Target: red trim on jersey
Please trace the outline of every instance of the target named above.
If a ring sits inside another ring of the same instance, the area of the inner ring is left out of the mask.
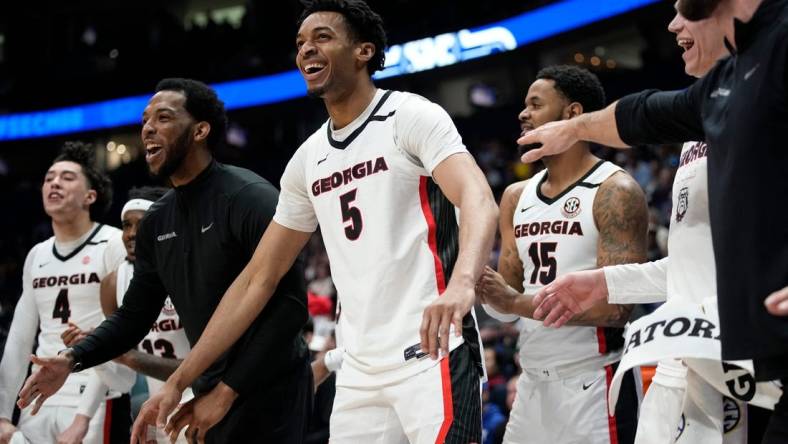
[[[610,444],[618,444],[617,427],[616,419],[615,415],[611,416],[609,414],[609,399],[607,396],[608,391],[609,393],[611,383],[613,376],[613,372],[612,365],[607,365],[609,366],[605,366],[606,376],[606,388],[607,386],[606,395],[606,409],[605,413],[608,417],[608,421],[610,438]]]
[[[105,401],[106,407],[103,426],[103,442],[106,444],[111,444],[112,412],[113,400],[110,399]]]
[[[439,295],[445,291],[446,285],[442,262],[439,256],[437,248],[435,219],[430,206],[427,190],[427,183],[428,177],[422,176],[420,179],[419,191],[422,211],[428,226],[428,240],[429,246],[434,258],[434,262],[437,285]]]
[[[604,329],[604,327],[597,327],[596,334],[597,334],[598,344],[598,349],[600,354],[603,354],[607,352],[607,347],[605,334]]]
[[[443,444],[450,428],[453,422],[453,402],[452,395],[451,378],[449,364],[449,358],[447,355],[441,362],[441,377],[443,389],[444,419],[435,442],[437,444]]]

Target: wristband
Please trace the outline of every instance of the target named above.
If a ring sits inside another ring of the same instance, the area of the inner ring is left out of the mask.
[[[323,359],[324,360],[324,364],[329,371],[330,372],[334,372],[340,368],[342,364],[344,356],[344,351],[341,349],[333,349],[328,351],[327,351]]]

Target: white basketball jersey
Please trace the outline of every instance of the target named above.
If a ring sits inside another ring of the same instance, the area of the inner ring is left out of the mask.
[[[523,190],[513,216],[514,236],[524,271],[523,284],[525,294],[532,294],[561,275],[572,272],[597,268],[597,252],[598,232],[593,214],[594,200],[600,184],[610,176],[622,169],[609,162],[600,161],[584,176],[556,197],[548,198],[541,193],[541,184],[548,178],[546,169],[533,176]],[[551,367],[579,363],[589,358],[611,353],[618,354],[623,345],[622,330],[613,328],[576,326],[567,326],[557,329],[544,327],[541,321],[524,318],[518,341],[521,366],[525,368]]]
[[[711,236],[708,200],[707,165],[707,145],[703,142],[686,142],[683,147],[673,185],[673,202],[668,241],[669,257],[667,275],[668,298],[680,297],[689,302],[701,304],[705,298],[716,297],[716,283],[715,264]]]
[[[177,359],[185,359],[190,350],[190,345],[183,329],[177,312],[168,295],[161,311],[153,325],[138,347],[142,351],[158,357]],[[116,294],[118,305],[122,305],[123,298],[133,277],[134,269],[134,264],[125,260],[118,268],[116,276]],[[164,382],[154,378],[146,376],[148,386],[150,394],[155,394],[163,386]]]
[[[104,318],[100,304],[100,282],[117,264],[124,252],[115,252],[107,248],[110,238],[120,236],[120,230],[107,225],[96,225],[92,233],[82,245],[64,257],[57,252],[53,237],[37,245],[31,250],[32,260],[30,271],[32,279],[32,293],[38,313],[40,330],[36,355],[44,357],[54,356],[66,347],[60,335],[68,328],[68,322],[76,323],[84,332],[100,325]],[[93,370],[89,369],[81,372],[70,374],[62,389],[46,401],[50,405],[75,405]],[[38,371],[37,365],[33,371]]]
[[[455,210],[431,179],[432,170],[451,154],[468,153],[448,114],[440,107],[416,95],[402,92],[378,90],[370,105],[356,120],[340,130],[333,130],[329,120],[304,143],[292,158],[281,180],[282,189],[274,221],[291,229],[310,232],[319,224],[331,265],[331,271],[342,309],[338,322],[338,331],[346,351],[343,369],[338,375],[338,384],[364,386],[384,384],[410,376],[436,364],[421,354],[419,329],[424,309],[446,288],[457,253],[458,231]],[[468,316],[466,340],[477,334],[473,318]],[[450,343],[451,350],[463,341],[452,333]]]

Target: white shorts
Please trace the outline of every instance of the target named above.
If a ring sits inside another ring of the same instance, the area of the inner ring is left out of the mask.
[[[449,443],[464,444],[481,442],[481,399],[479,370],[472,357],[468,346],[463,344],[451,352],[449,357],[438,364],[408,379],[391,385],[363,388],[337,386],[330,422],[330,443],[335,444],[434,444]]]
[[[636,444],[747,444],[746,404],[723,395],[690,369],[686,376],[686,386],[655,378],[646,394],[642,405],[636,440]]]
[[[536,372],[524,371],[518,379],[516,396],[504,436],[504,443],[511,444],[541,443],[568,444],[625,444],[633,442],[636,428],[640,389],[640,378],[635,378],[630,370],[622,383],[620,398],[616,408],[616,416],[608,416],[607,391],[615,369],[613,364],[600,369],[586,371],[573,376],[561,377],[557,375],[541,376]]]
[[[705,380],[690,369],[687,375],[687,391],[684,401],[683,412],[679,426],[676,443],[683,444],[689,444],[701,442],[712,444],[747,444],[747,409],[745,403],[723,395]]]
[[[30,415],[33,405],[29,406],[21,412],[17,430],[12,437],[10,444],[32,444],[55,443],[59,434],[66,430],[72,423],[77,411],[77,406],[48,406],[44,404],[35,416]],[[109,427],[110,423],[105,421],[106,415],[108,410],[107,401],[100,403],[95,414],[90,420],[87,433],[82,444],[103,444],[110,443],[110,432]]]

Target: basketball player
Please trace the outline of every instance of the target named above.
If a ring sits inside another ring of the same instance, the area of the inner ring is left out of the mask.
[[[178,314],[190,343],[196,342],[226,289],[249,260],[275,210],[278,194],[275,187],[251,171],[215,162],[212,153],[224,142],[226,125],[225,108],[213,90],[203,83],[188,79],[163,79],[143,112],[142,138],[150,171],[156,176],[170,181],[175,187],[148,209],[136,234],[134,274],[120,308],[79,343],[46,361],[46,370],[33,373],[20,393],[20,404],[25,405],[38,397],[45,397],[58,388],[69,372],[111,360],[137,346],[160,315],[168,294],[178,310]],[[179,412],[199,422],[199,426],[186,431],[187,438],[194,441],[199,430],[200,439],[209,442],[246,442],[251,435],[261,442],[301,443],[306,429],[312,394],[308,351],[300,333],[307,318],[305,287],[300,265],[290,267],[292,260],[282,272],[284,276],[268,305],[236,347],[203,373],[192,387],[197,397],[183,405]],[[147,429],[141,428],[137,437],[142,442],[147,441]]]
[[[788,153],[784,148],[784,136],[788,130],[788,78],[785,74],[788,63],[788,0],[720,0],[710,1],[682,0],[678,4],[712,5],[704,11],[712,16],[728,12],[736,19],[724,22],[728,47],[736,49],[730,57],[719,62],[703,77],[684,90],[665,92],[650,90],[628,95],[606,109],[574,124],[555,126],[539,133],[523,135],[521,143],[542,143],[542,147],[522,160],[530,161],[561,148],[555,140],[588,139],[618,147],[703,139],[708,143],[708,187],[711,228],[716,271],[721,354],[725,360],[752,360],[755,381],[782,380],[784,386],[788,381],[788,318],[773,315],[780,312],[766,297],[788,286],[788,233],[780,221],[788,220],[788,207],[773,204],[785,200]],[[788,443],[788,392],[783,392],[782,399],[776,404],[764,437],[764,443]]]
[[[296,61],[311,96],[323,98],[330,119],[300,146],[283,174],[278,210],[250,264],[232,285],[199,342],[165,386],[159,399],[160,422],[175,405],[181,389],[233,343],[267,302],[282,273],[290,266],[319,223],[343,310],[338,322],[339,345],[345,349],[342,366],[338,373],[330,430],[332,443],[386,442],[391,443],[479,442],[481,438],[480,374],[481,370],[478,337],[471,311],[475,299],[474,286],[492,247],[497,211],[491,190],[444,109],[414,94],[376,89],[370,75],[383,67],[385,39],[381,18],[360,0],[326,1],[308,3],[295,40],[298,51]],[[177,413],[168,427],[181,427]],[[459,208],[459,231],[454,206]]]
[[[166,297],[161,313],[148,333],[138,347],[142,351],[133,349],[113,360],[145,375],[149,393],[156,393],[190,350],[189,344],[176,310],[169,297]],[[122,262],[118,268],[101,281],[101,295],[102,309],[106,316],[110,316],[121,305],[126,291],[133,276],[135,253],[136,235],[141,220],[148,208],[169,190],[162,187],[142,187],[129,190],[129,198],[121,212],[122,241],[126,252],[126,260]],[[84,334],[76,327],[67,332],[71,336],[63,339],[67,346],[75,345]],[[161,444],[170,443],[169,439],[162,430],[156,428],[156,441]],[[187,389],[183,399],[192,399],[191,390]],[[186,444],[185,436],[181,435],[177,442]]]
[[[500,226],[502,244],[497,273],[488,267],[479,284],[481,299],[498,313],[524,317],[518,343],[522,372],[518,382],[517,393],[504,438],[507,443],[539,442],[608,444],[634,442],[639,400],[639,381],[631,373],[614,417],[608,416],[607,391],[623,345],[622,328],[628,320],[633,306],[610,305],[603,301],[583,316],[573,319],[573,327],[554,331],[532,319],[535,306],[530,295],[563,273],[614,264],[645,261],[647,245],[647,207],[643,192],[634,180],[620,168],[591,154],[588,143],[580,142],[562,154],[543,159],[546,168],[528,180],[509,185],[502,196]],[[604,92],[596,76],[584,69],[572,66],[555,66],[542,69],[528,91],[524,110],[518,115],[524,132],[554,120],[569,119],[604,107]]]
[[[595,288],[588,294],[603,295],[610,302],[658,302],[666,297],[669,303],[679,302],[701,306],[716,294],[716,286],[708,208],[707,163],[708,146],[701,142],[686,142],[683,147],[673,186],[673,208],[668,242],[670,257],[654,263],[612,267],[587,273],[597,275],[599,285],[589,282]],[[642,405],[637,439],[638,443],[702,442],[707,443],[747,443],[746,405],[742,402],[723,395],[697,374],[678,360],[664,360],[659,362],[655,376]],[[687,74],[697,77],[705,75],[719,59],[729,55],[723,44],[724,28],[720,22],[733,18],[718,16],[696,22],[688,21],[678,13],[667,28],[676,35],[678,44],[684,49],[683,58]],[[576,277],[570,274],[558,281],[569,283]],[[738,421],[725,421],[723,416],[736,417]],[[558,290],[561,283],[557,281],[553,290]],[[692,384],[691,390],[687,391],[688,382]]]
[[[111,204],[111,184],[108,177],[95,168],[93,147],[79,142],[67,142],[45,175],[42,191],[44,209],[51,218],[54,236],[32,248],[28,254],[23,271],[23,291],[16,309],[0,367],[0,443],[29,442],[33,443],[68,442],[102,443],[109,439],[112,427],[114,439],[127,439],[130,420],[127,395],[119,404],[115,402],[122,392],[111,391],[92,370],[69,376],[60,390],[48,399],[47,403],[37,402],[35,406],[23,409],[16,429],[11,423],[14,402],[27,372],[28,361],[38,330],[36,354],[39,358],[54,356],[65,346],[60,337],[70,322],[87,329],[98,325],[103,318],[99,298],[100,281],[123,259],[122,249],[108,247],[110,238],[121,236],[118,229],[95,222]],[[122,381],[121,391],[128,391],[133,383],[133,371],[117,375]],[[40,359],[33,357],[34,371],[39,369]],[[112,373],[116,368],[111,366],[104,371]]]

